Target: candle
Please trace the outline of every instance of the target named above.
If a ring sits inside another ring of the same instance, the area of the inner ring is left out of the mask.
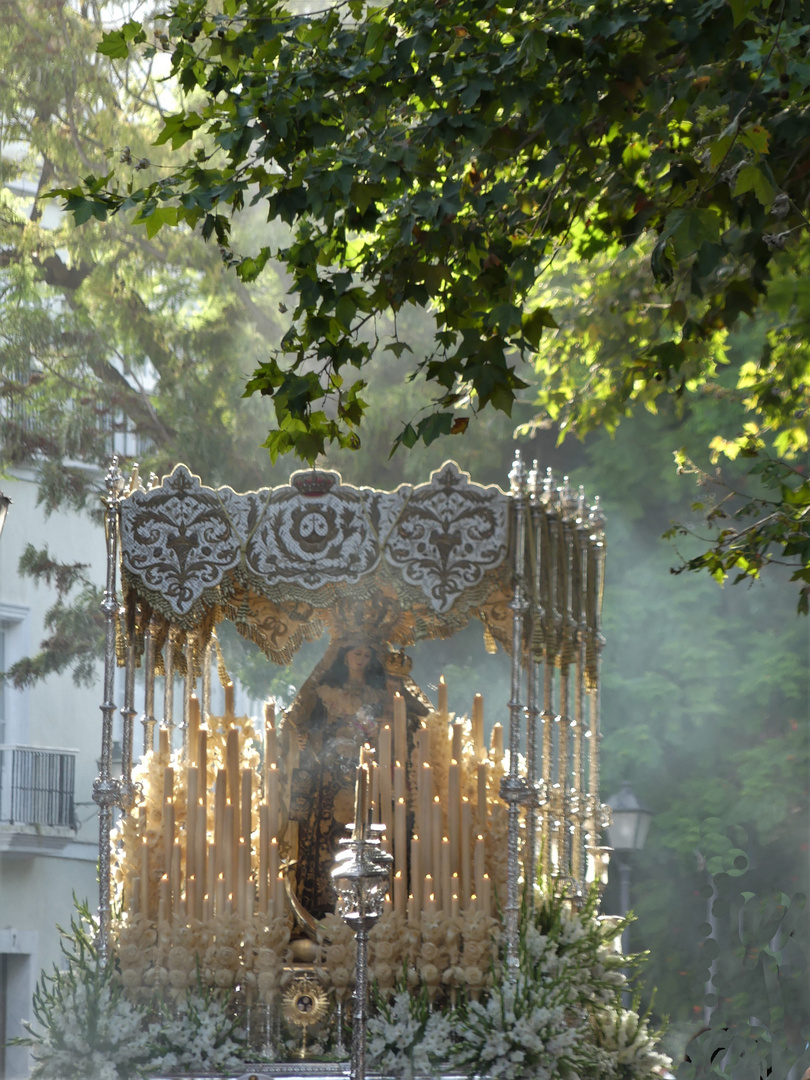
[[[279,774],[277,766],[273,763],[267,775],[267,813],[268,839],[278,835],[280,828],[280,813]]]
[[[394,911],[405,917],[407,913],[405,880],[401,871],[396,871],[394,878]]]
[[[186,900],[188,916],[189,921],[196,919],[197,906],[198,902],[197,891],[197,883],[195,875],[189,875],[187,881],[186,896]]]
[[[441,848],[441,894],[439,900],[439,907],[446,912],[450,912],[451,884],[451,856],[449,839],[443,836]]]
[[[368,767],[364,764],[359,764],[356,770],[355,809],[354,824],[354,838],[359,839],[365,836],[368,790]]]
[[[286,894],[285,881],[283,876],[280,872],[276,877],[275,900],[275,912],[277,917],[283,917],[286,913]]]
[[[429,874],[424,877],[424,898],[423,905],[426,910],[434,910],[431,907],[431,902],[435,902],[433,879],[432,875]]]
[[[431,742],[429,730],[423,725],[418,731],[416,735],[416,741],[418,753],[418,765],[419,769],[426,765],[430,765],[431,755]]]
[[[370,798],[372,813],[372,823],[380,823],[380,772],[379,767],[376,762],[372,762],[370,769]]]
[[[197,874],[196,857],[197,852],[196,843],[196,827],[198,808],[198,768],[189,766],[186,771],[186,791],[187,795],[186,818],[186,853],[187,873],[189,877]]]
[[[162,760],[167,761],[170,755],[169,729],[162,724],[159,729],[159,755]]]
[[[441,847],[443,831],[442,810],[439,797],[435,796],[432,806],[431,835],[431,867],[434,880],[434,887],[437,903],[441,904],[440,886],[441,878]]]
[[[274,890],[277,890],[277,883],[280,878],[282,884],[282,895],[284,887],[283,877],[279,871],[279,852],[277,839],[272,838],[269,845],[268,866],[268,872],[269,880],[272,885]],[[283,908],[283,902],[281,906],[276,905],[276,915],[282,914]]]
[[[380,793],[380,822],[386,826],[390,835],[392,823],[391,813],[392,803],[391,748],[391,731],[389,726],[385,725],[380,732],[379,741]]]
[[[405,700],[398,691],[394,696],[393,711],[394,753],[395,760],[404,766],[408,760],[407,741],[407,725]]]
[[[179,913],[181,908],[182,850],[179,840],[176,840],[172,848],[170,879],[172,902],[172,910]]]
[[[259,865],[258,888],[258,903],[260,912],[266,913],[268,900],[268,848],[270,836],[269,815],[269,807],[265,803],[260,805],[259,812]]]
[[[217,878],[216,884],[215,903],[215,910],[217,915],[224,914],[226,907],[226,888],[224,876],[221,872]]]
[[[229,682],[224,688],[225,700],[225,717],[228,719],[232,719],[235,714],[235,694],[233,682]]]
[[[175,814],[173,801],[170,797],[164,804],[163,820],[164,860],[165,870],[168,874],[170,868],[172,848],[174,841]]]
[[[241,817],[240,834],[245,840],[249,847],[252,830],[252,770],[248,768],[242,769],[241,802]]]
[[[265,727],[265,743],[264,752],[265,760],[264,762],[266,771],[272,765],[277,764],[277,735],[275,727],[275,703],[271,701],[266,703],[264,707]]]
[[[403,900],[405,895],[404,886],[407,875],[407,821],[405,800],[401,798],[397,801],[394,811],[394,838],[395,874],[401,875],[403,882]],[[395,909],[404,915],[404,906],[397,907],[395,902]]]
[[[460,763],[462,759],[462,736],[463,726],[461,722],[454,722],[452,725],[452,739],[451,758]]]
[[[239,822],[238,810],[239,800],[240,768],[239,757],[239,731],[234,725],[228,728],[226,744],[226,754],[227,794],[232,804],[237,810],[237,825]],[[234,836],[234,842],[238,842],[238,836]]]
[[[460,905],[459,904],[459,896],[457,890],[459,883],[458,875],[453,875],[452,883],[451,887],[452,889],[450,914],[453,919],[458,918]]]
[[[139,914],[141,893],[139,876],[135,876],[131,880],[129,888],[128,903],[128,912],[130,916],[135,916]]]
[[[216,851],[214,843],[210,843],[207,847],[206,882],[206,894],[210,904],[213,904],[215,896],[216,880]]]
[[[141,845],[140,876],[140,914],[146,918],[149,918],[149,870],[148,841],[144,836]]]
[[[486,755],[486,751],[484,739],[484,704],[483,697],[480,693],[476,693],[473,700],[472,717],[472,734],[474,750],[476,760],[481,761],[485,759]]]
[[[479,899],[483,897],[483,884],[485,873],[485,843],[483,835],[479,835],[476,839],[474,853],[474,881],[475,893]]]
[[[192,692],[189,701],[188,736],[187,745],[188,743],[189,760],[192,765],[199,765],[198,757],[199,743],[200,713],[200,706],[198,698]]]
[[[481,901],[482,901],[482,909],[487,916],[491,916],[491,881],[488,875],[485,874],[483,880],[483,885]]]
[[[419,897],[422,893],[422,887],[423,879],[420,841],[418,836],[414,836],[411,840],[410,845],[410,892],[414,895]]]
[[[448,712],[448,705],[447,688],[444,676],[442,673],[439,680],[438,691],[438,707],[437,711],[441,714],[446,715]]]
[[[208,730],[207,726],[201,726],[198,733],[197,765],[199,770],[201,783],[201,792],[205,806],[207,803],[207,790],[209,785],[208,776],[208,761],[207,752]]]
[[[159,892],[158,920],[159,924],[164,924],[168,919],[170,912],[170,899],[168,874],[163,874],[160,881]]]
[[[206,892],[202,899],[202,921],[207,924],[213,918],[213,907],[212,894]]]
[[[206,880],[207,869],[206,862],[206,844],[207,834],[205,810],[202,797],[198,801],[198,808],[196,817],[194,842],[195,850],[195,866],[196,876],[200,886],[197,895],[197,917],[201,917],[201,886]]]
[[[416,927],[418,923],[418,912],[415,898],[413,894],[409,894],[408,899],[408,922],[411,927]]]
[[[238,838],[234,843],[235,813],[234,808],[230,801],[226,799],[225,814],[225,827],[224,831],[225,845],[223,864],[227,894],[233,893],[237,870]]]
[[[460,867],[461,828],[460,813],[461,802],[460,787],[460,774],[458,760],[453,760],[449,766],[448,775],[448,797],[447,806],[448,834],[451,856],[451,865],[454,872],[458,871]]]
[[[163,795],[164,801],[173,799],[174,791],[174,772],[173,768],[169,766],[164,771],[164,786]]]
[[[471,859],[472,837],[472,810],[469,800],[465,798],[462,803],[460,882],[460,890],[459,894],[462,907],[467,908],[471,889]]]
[[[488,779],[487,775],[488,767],[485,762],[480,762],[477,766],[477,827],[479,831],[485,831],[487,827],[488,810],[487,795],[487,791]]]
[[[431,868],[431,851],[433,789],[431,767],[426,763],[420,770],[418,777],[418,799],[419,813],[418,832],[421,837],[424,850],[424,857],[426,861],[426,871]]]
[[[246,896],[248,885],[249,868],[248,863],[248,848],[244,837],[240,837],[237,853],[237,872],[234,892],[236,901],[235,910],[244,917],[246,909]]]
[[[503,748],[503,726],[499,723],[494,723],[491,738],[491,747],[492,753],[491,755],[497,763],[504,757]]]
[[[218,768],[215,782],[214,823],[214,838],[216,865],[216,874],[224,872],[224,858],[226,842],[225,837],[226,778],[226,771]]]
[[[394,786],[393,795],[395,804],[400,800],[404,800],[406,796],[406,771],[404,765],[397,763],[394,768]]]

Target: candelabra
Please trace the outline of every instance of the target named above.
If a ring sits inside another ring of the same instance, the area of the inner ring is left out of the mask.
[[[392,856],[382,850],[378,836],[368,837],[365,812],[368,777],[367,766],[361,765],[358,769],[358,780],[355,822],[352,838],[344,840],[345,849],[337,856],[331,876],[338,896],[338,911],[356,936],[356,965],[352,1023],[352,1039],[350,1073],[352,1080],[364,1080],[368,995],[368,934],[382,914],[385,897],[390,887]]]

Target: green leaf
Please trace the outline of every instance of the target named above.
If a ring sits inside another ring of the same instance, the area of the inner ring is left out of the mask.
[[[134,20],[130,20],[120,29],[104,32],[101,41],[97,47],[97,52],[112,59],[126,59],[129,55],[129,44],[139,44],[146,41],[146,34],[142,26]]]
[[[543,329],[547,328],[558,329],[558,326],[549,308],[539,307],[524,316],[522,327],[524,337],[535,347],[539,347]]]
[[[733,194],[737,197],[749,191],[753,191],[759,202],[767,209],[773,204],[775,193],[771,184],[760,165],[749,164],[742,167],[738,175]]]

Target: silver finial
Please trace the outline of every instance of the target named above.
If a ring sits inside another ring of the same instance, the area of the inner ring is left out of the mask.
[[[577,502],[572,488],[569,482],[569,478],[567,475],[563,477],[563,483],[558,489],[560,503],[562,514],[564,520],[570,520],[576,509]]]
[[[601,506],[600,497],[595,495],[593,505],[591,506],[588,521],[594,532],[603,532],[605,527],[606,521],[604,513]]]
[[[535,501],[540,493],[540,480],[538,460],[534,459],[532,463],[532,467],[528,475],[527,484],[527,490],[531,500]]]
[[[510,487],[510,491],[513,496],[521,495],[525,489],[525,467],[521,458],[520,450],[516,450],[514,460],[509,475]]]

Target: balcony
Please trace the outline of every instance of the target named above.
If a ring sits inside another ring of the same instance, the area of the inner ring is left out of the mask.
[[[74,804],[75,750],[8,745],[0,745],[0,853],[21,855],[44,854],[60,850],[75,837],[76,826]]]

